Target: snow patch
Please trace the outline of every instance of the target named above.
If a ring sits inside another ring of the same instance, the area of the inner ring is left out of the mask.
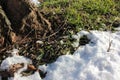
[[[21,72],[26,70],[27,69],[27,65],[30,64],[32,64],[32,61],[29,59],[23,56],[20,56],[16,53],[18,53],[18,50],[16,49],[11,50],[13,51],[7,51],[12,54],[14,55],[10,57],[9,57],[2,61],[0,68],[0,70],[9,70],[10,66],[16,64],[20,63],[24,63],[24,67],[20,69],[15,73],[14,74],[15,76],[8,79],[9,80],[41,80],[40,76],[37,75],[40,73],[36,72],[32,75],[25,77],[20,74]],[[0,75],[0,80],[1,80],[1,76]]]
[[[10,51],[7,51],[7,53],[9,53],[13,56],[18,55],[19,50],[18,49],[14,49]]]
[[[38,72],[36,72],[32,75],[26,77],[24,76],[19,75],[19,73],[15,73],[15,77],[13,78],[9,78],[9,80],[120,80],[120,75],[119,77],[120,71],[120,36],[120,32],[113,33],[109,32],[93,31],[88,32],[84,31],[82,31],[73,36],[75,38],[79,41],[80,37],[84,35],[86,35],[90,40],[89,44],[87,44],[84,46],[80,46],[77,50],[73,55],[65,55],[61,56],[53,63],[46,65],[39,66],[38,68],[44,72],[47,72],[46,77],[43,79],[41,79]],[[23,63],[24,62],[26,64],[31,63],[31,60],[28,59],[22,56],[14,55],[13,57],[9,57],[4,60],[1,65],[1,68],[4,69],[8,69],[9,66],[13,64],[19,63]]]
[[[79,47],[77,51],[73,54],[75,55],[68,55],[60,56],[57,60],[57,61],[51,64],[49,64],[46,70],[47,71],[46,78],[45,76],[44,80],[120,80],[120,75],[119,77],[120,71],[120,49],[119,51],[120,43],[120,32],[113,33],[109,32],[93,31],[89,32],[83,31],[74,36],[76,39],[81,37],[83,35],[87,35],[90,40],[89,44],[84,45],[86,46]],[[110,43],[110,41],[112,41],[111,46],[109,45]],[[110,46],[109,52],[107,51]]]
[[[9,69],[10,66],[14,64],[21,63],[28,64],[32,64],[32,61],[31,60],[27,58],[22,56],[16,56],[18,55],[11,57],[9,57],[4,60],[3,61],[1,64],[0,69],[5,70],[5,69]]]
[[[46,73],[47,66],[45,65],[41,65],[37,68],[39,69],[45,73]]]

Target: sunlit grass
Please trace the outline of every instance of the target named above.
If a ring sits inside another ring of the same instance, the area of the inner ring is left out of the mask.
[[[117,10],[119,5],[113,0],[103,0],[105,1],[101,0],[47,0],[43,3],[42,8],[45,11],[43,12],[50,14],[48,13],[58,14],[62,14],[62,16],[64,16],[68,23],[74,25],[74,27],[78,27],[84,29],[88,28],[89,29],[97,29],[102,28],[107,29],[105,28],[109,25],[106,25],[106,23],[110,23],[114,22],[115,18],[119,16],[119,10]],[[106,26],[103,26],[104,25]]]
[[[54,30],[54,32],[59,31],[60,28],[61,30],[62,31],[55,35],[59,36],[53,41],[55,43],[51,44],[48,44],[50,43],[46,41],[46,45],[45,43],[43,48],[42,46],[41,48],[38,52],[39,55],[40,53],[41,58],[39,59],[43,59],[44,58],[48,60],[48,62],[52,62],[56,60],[58,56],[63,55],[68,53],[73,54],[73,53],[77,48],[74,47],[70,44],[72,44],[74,40],[71,36],[72,35],[81,30],[105,30],[103,31],[110,30],[114,30],[114,26],[113,25],[116,21],[119,22],[120,20],[120,1],[118,0],[46,0],[39,6],[40,10],[44,15],[51,23]],[[86,42],[86,40],[89,41],[89,40],[83,38]],[[65,36],[68,36],[65,38],[61,38]],[[84,44],[83,42],[80,42],[80,44]],[[63,44],[60,44],[62,40]],[[65,26],[62,25],[66,24],[65,25]],[[62,30],[61,28],[62,26]]]

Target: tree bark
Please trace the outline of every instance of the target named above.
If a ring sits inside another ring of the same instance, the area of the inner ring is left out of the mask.
[[[1,6],[0,4],[0,47],[4,45],[4,43],[10,43],[10,35],[9,35],[12,30],[10,21],[9,20],[6,15]]]
[[[2,7],[1,9],[4,14],[1,13],[2,17],[1,19],[0,17],[1,22],[0,25],[1,35],[3,31],[3,36],[8,38],[8,35],[10,35],[10,38],[6,40],[11,40],[8,42],[15,42],[13,43],[21,41],[20,39],[22,39],[26,36],[29,37],[33,37],[37,35],[36,33],[38,33],[35,31],[39,31],[40,38],[41,37],[43,36],[45,32],[52,32],[51,25],[49,21],[45,18],[43,16],[39,11],[37,7],[32,3],[31,4],[30,0],[0,0],[0,4]],[[17,39],[18,37],[19,39],[19,41],[17,41]],[[8,32],[6,33],[4,35],[4,32]],[[20,36],[22,38],[19,38]],[[11,32],[13,33],[10,33]]]

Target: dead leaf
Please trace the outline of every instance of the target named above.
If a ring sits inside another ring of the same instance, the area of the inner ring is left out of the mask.
[[[15,72],[17,72],[19,69],[24,67],[24,64],[22,62],[21,64],[19,63],[17,64],[11,65],[8,72],[10,75],[11,76],[13,77]]]
[[[28,64],[28,70],[37,70],[34,65],[30,64],[29,66]]]

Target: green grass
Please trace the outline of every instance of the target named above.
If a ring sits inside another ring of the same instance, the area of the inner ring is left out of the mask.
[[[77,28],[75,29],[95,29],[99,30],[97,29],[102,29],[104,30],[108,28],[109,25],[109,27],[112,26],[107,24],[107,23],[111,24],[115,21],[117,17],[120,17],[120,4],[119,6],[120,1],[112,0],[46,0],[42,5],[41,7],[43,12],[47,14],[51,14],[52,15],[48,17],[50,17],[56,14],[61,14],[63,18],[64,16],[64,21],[67,21],[68,24],[73,25],[75,25],[73,26]]]
[[[38,52],[37,53],[38,58],[37,58],[40,62],[40,64],[49,63],[54,61],[61,55],[67,54],[68,53],[73,54],[73,52],[78,48],[76,48],[71,45],[75,40],[70,36],[81,30],[114,30],[114,23],[116,26],[116,22],[120,23],[120,1],[118,0],[46,0],[39,6],[40,10],[49,21],[51,22],[52,26],[53,32],[56,33],[55,35],[49,38],[45,39],[45,43],[41,46],[40,46],[36,52],[32,52],[34,53]],[[80,45],[87,44],[89,41],[84,35],[80,40]],[[48,38],[51,34],[47,34]],[[66,38],[64,37],[67,36]],[[63,42],[62,44],[60,43]]]

